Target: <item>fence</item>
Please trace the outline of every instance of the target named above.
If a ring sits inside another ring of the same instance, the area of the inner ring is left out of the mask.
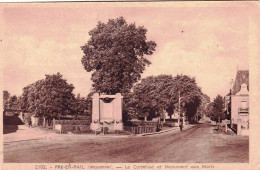
[[[86,133],[91,132],[90,128],[89,124],[90,126],[91,121],[89,120],[57,120],[53,119],[53,130],[57,131],[55,132],[64,133],[70,132],[77,133]]]
[[[130,133],[132,134],[138,134],[147,133],[151,133],[155,132],[162,127],[162,124],[157,121],[131,121],[131,124],[129,126],[125,126],[124,129],[126,131],[132,132]]]
[[[157,127],[155,126],[134,126],[130,127],[130,132],[133,134],[138,134],[147,133],[151,133],[156,132]]]

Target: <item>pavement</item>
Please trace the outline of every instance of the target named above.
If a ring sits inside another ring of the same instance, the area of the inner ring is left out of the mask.
[[[53,130],[52,132],[49,130],[45,130],[41,128],[37,127],[32,128],[30,127],[29,129],[28,125],[18,125],[18,129],[17,131],[13,133],[5,134],[3,135],[4,141],[4,143],[17,142],[21,141],[34,140],[44,139],[48,138],[52,138],[57,137],[58,133],[57,135]]]
[[[175,127],[164,130],[157,132],[151,133],[147,133],[132,135],[104,135],[84,134],[75,134],[71,133],[65,134],[59,134],[54,132],[53,130],[44,128],[38,127],[29,128],[28,125],[19,125],[17,131],[13,133],[5,134],[4,137],[4,143],[18,142],[22,141],[35,140],[39,140],[43,139],[47,140],[56,139],[61,138],[59,139],[64,139],[67,137],[73,136],[75,138],[80,138],[84,137],[85,138],[86,136],[90,138],[128,138],[152,135],[156,135],[160,134],[179,130],[179,127]],[[187,129],[193,126],[194,125],[186,125],[183,129]]]
[[[177,128],[173,128],[162,132],[158,134],[147,135],[141,137],[135,136],[124,138],[117,138],[104,135],[108,137],[100,137],[100,136],[81,134],[83,135],[73,134],[54,134],[58,136],[50,140],[32,140],[21,142],[4,143],[3,149],[4,161],[6,163],[80,163],[164,163],[245,163],[249,162],[249,136],[229,135],[214,132],[215,126],[208,124],[199,124],[192,126],[186,126],[182,132]],[[46,132],[47,133],[51,132],[51,130]],[[45,129],[39,129],[43,131]]]

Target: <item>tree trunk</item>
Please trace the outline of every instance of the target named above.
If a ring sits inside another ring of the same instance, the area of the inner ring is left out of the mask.
[[[45,129],[46,125],[46,119],[47,118],[43,117],[43,126]]]

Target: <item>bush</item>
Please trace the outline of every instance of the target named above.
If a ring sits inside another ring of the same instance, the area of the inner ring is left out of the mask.
[[[93,132],[90,128],[90,126],[86,125],[61,125],[61,133],[66,133],[70,132],[77,133],[93,133]],[[59,132],[59,130],[57,129],[54,130],[57,132]]]
[[[55,124],[68,125],[90,125],[91,123],[91,121],[89,120],[55,120]]]
[[[153,121],[131,121],[132,125],[137,126],[157,126],[158,122],[156,121],[157,122]]]

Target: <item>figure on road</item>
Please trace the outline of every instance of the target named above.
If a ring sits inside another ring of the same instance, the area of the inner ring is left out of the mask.
[[[31,127],[32,127],[32,122],[31,117],[29,117],[28,126]]]
[[[183,122],[181,120],[179,127],[180,127],[180,131],[182,131],[183,127]]]

